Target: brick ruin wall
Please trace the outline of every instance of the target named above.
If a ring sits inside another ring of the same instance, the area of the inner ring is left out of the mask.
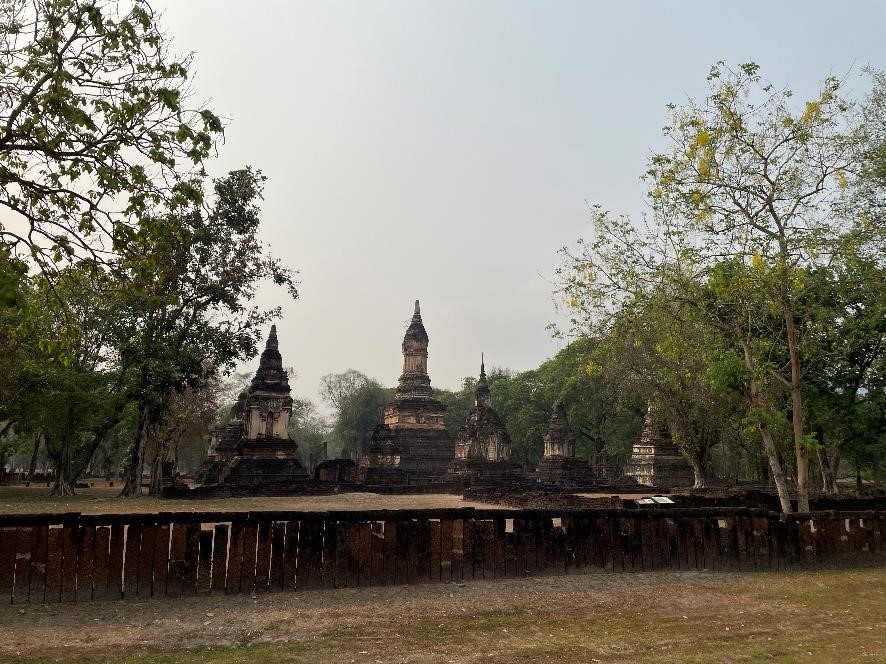
[[[0,601],[21,604],[284,591],[409,584],[581,573],[671,570],[781,570],[844,566],[881,565],[886,563],[886,511],[823,512],[793,515],[741,508],[634,510],[480,510],[468,509],[411,511],[179,513],[111,515],[0,515]]]

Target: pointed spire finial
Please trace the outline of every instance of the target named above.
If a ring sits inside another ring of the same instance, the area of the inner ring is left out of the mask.
[[[276,326],[275,324],[272,324],[269,335],[266,342],[266,348],[274,349],[278,349],[278,342]]]
[[[485,368],[484,355],[482,351],[481,353],[481,368],[480,373],[481,377],[485,377]]]
[[[420,311],[420,304],[419,300],[415,300],[414,313],[415,316],[420,316],[421,312]]]

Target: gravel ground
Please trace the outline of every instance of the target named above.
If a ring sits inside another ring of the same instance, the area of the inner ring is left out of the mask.
[[[0,608],[0,658],[4,661],[279,662],[457,663],[490,662],[796,662],[886,662],[886,569],[825,572],[745,574],[700,573],[599,574],[399,587],[285,593],[257,596],[212,596],[184,599]]]

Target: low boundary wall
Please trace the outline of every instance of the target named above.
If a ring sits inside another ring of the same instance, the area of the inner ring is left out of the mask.
[[[60,514],[0,515],[0,602],[27,603],[78,602],[105,599],[166,597],[371,586],[517,577],[530,575],[663,570],[769,570],[886,564],[886,512],[822,512],[794,515],[738,508],[635,510],[485,510],[466,508],[405,511],[281,512],[217,512],[104,515]]]

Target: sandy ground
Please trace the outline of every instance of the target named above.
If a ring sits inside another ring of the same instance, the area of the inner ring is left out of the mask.
[[[71,498],[50,498],[46,487],[0,486],[0,513],[77,512],[94,514],[101,513],[149,513],[163,511],[221,511],[288,510],[316,511],[339,510],[442,508],[473,507],[502,507],[461,500],[460,496],[448,494],[406,495],[382,495],[370,493],[342,493],[333,495],[182,500],[159,499],[147,496],[134,499],[119,498],[119,488],[98,487],[78,490],[78,495]]]
[[[886,662],[886,569],[878,569],[781,574],[667,573],[590,575],[368,589],[351,589],[250,596],[211,596],[185,599],[0,608],[0,661],[199,662],[364,662],[368,663],[581,662]]]

